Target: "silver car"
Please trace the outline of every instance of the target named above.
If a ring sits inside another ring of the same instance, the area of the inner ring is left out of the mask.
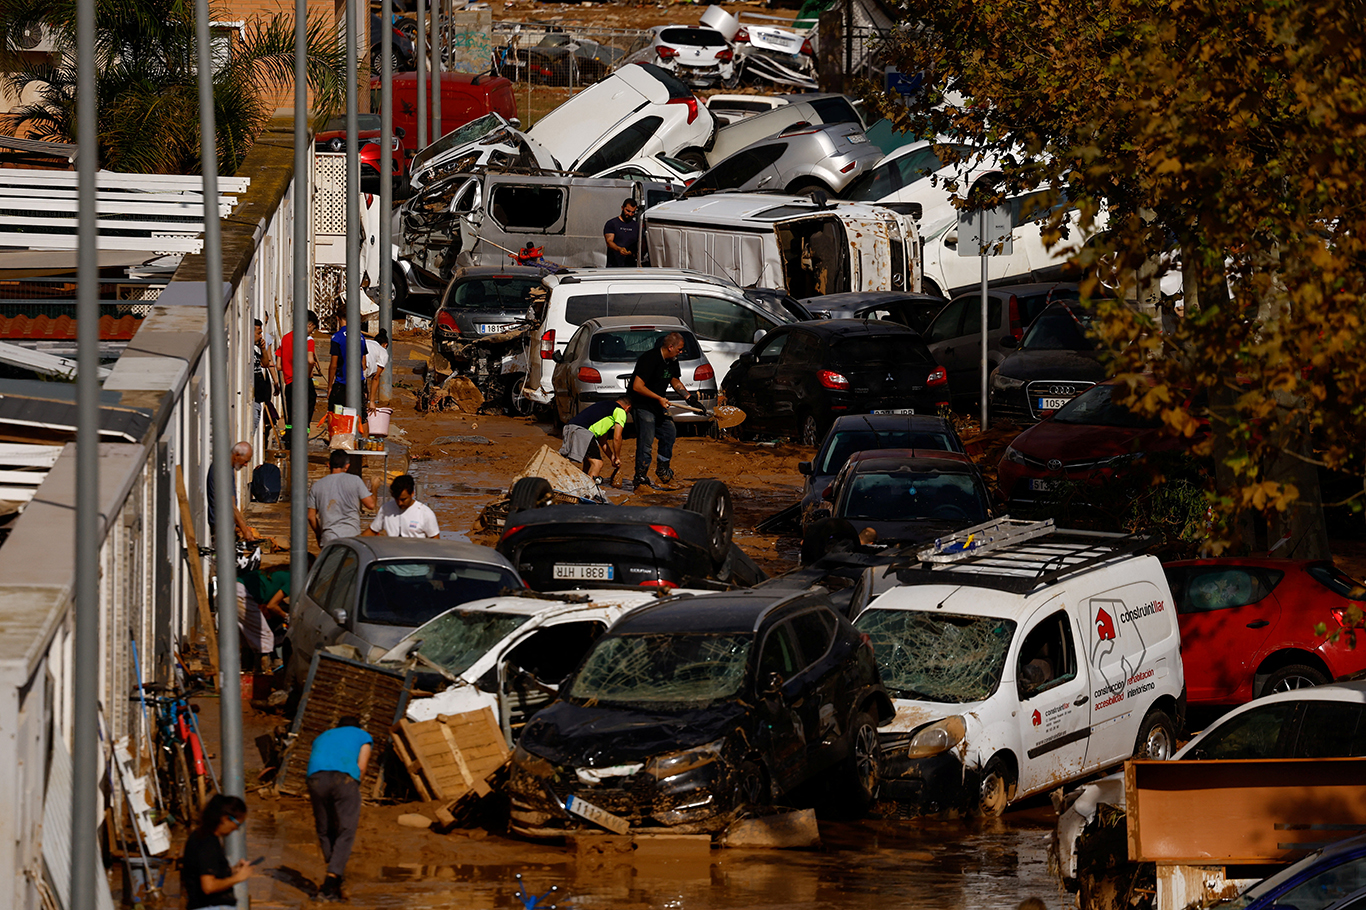
[[[864,171],[875,166],[882,156],[881,150],[869,141],[861,126],[855,123],[824,125],[796,123],[773,137],[755,142],[718,163],[692,184],[681,196],[689,198],[723,190],[750,192],[764,190],[798,194],[809,194],[819,189],[833,198]]]
[[[554,352],[552,381],[557,420],[565,424],[583,409],[599,401],[618,397],[625,393],[638,358],[654,347],[660,338],[672,331],[684,336],[685,346],[678,359],[682,383],[691,391],[696,391],[707,409],[714,408],[719,394],[714,369],[701,350],[691,329],[677,318],[614,316],[585,320],[563,350]],[[670,406],[669,413],[674,420],[684,423],[708,421],[707,417],[679,406]],[[672,400],[683,398],[672,388],[665,396]]]
[[[292,610],[288,635],[290,653],[285,682],[290,688],[304,684],[315,650],[335,645],[351,645],[364,660],[386,652],[413,629],[453,607],[469,601],[497,596],[507,588],[520,589],[526,587],[511,562],[491,548],[451,540],[352,536],[324,546],[309,575],[304,593]]]

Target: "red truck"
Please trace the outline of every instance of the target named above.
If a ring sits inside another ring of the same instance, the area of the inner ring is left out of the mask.
[[[432,108],[428,97],[428,143],[477,118],[493,112],[512,122],[518,115],[512,82],[505,77],[487,74],[443,73],[440,78],[442,119],[439,130],[432,119]],[[392,78],[393,122],[396,134],[399,127],[404,131],[401,142],[406,158],[410,158],[423,147],[419,142],[417,126],[417,76],[415,72],[394,73]],[[373,79],[371,85],[371,109],[380,110],[380,79]],[[430,94],[434,83],[429,74],[428,90]]]

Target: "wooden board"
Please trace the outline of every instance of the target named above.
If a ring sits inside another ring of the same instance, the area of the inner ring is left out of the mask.
[[[200,622],[208,645],[209,662],[214,674],[217,675],[218,645],[217,634],[206,585],[202,573],[196,533],[190,509],[182,466],[176,465],[176,485],[187,566],[195,594]]]
[[[433,720],[418,722],[400,720],[395,731],[395,743],[402,742],[400,754],[417,790],[427,799],[458,800],[470,792],[481,797],[491,791],[486,779],[502,766],[509,754],[503,734],[491,709],[457,715],[442,715]]]

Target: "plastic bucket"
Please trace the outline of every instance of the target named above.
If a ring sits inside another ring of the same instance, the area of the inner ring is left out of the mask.
[[[389,428],[393,408],[388,407],[381,407],[368,411],[368,424],[370,435],[375,436],[388,436]]]

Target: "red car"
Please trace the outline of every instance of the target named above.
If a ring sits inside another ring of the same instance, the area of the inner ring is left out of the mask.
[[[1169,562],[1163,565],[1177,606],[1188,703],[1232,706],[1267,694],[1327,683],[1366,669],[1366,646],[1353,649],[1348,635],[1331,640],[1330,632],[1348,627],[1350,607],[1364,608],[1361,586],[1328,561],[1224,558]],[[1318,624],[1326,625],[1327,634],[1316,634]]]
[[[380,150],[381,125],[379,114],[358,114],[358,150],[362,178],[379,178],[381,165]],[[345,117],[335,117],[328,120],[323,129],[315,135],[315,152],[346,152],[346,126]],[[406,159],[402,150],[403,129],[395,127],[393,140],[391,158],[394,177],[404,176],[406,170]]]

